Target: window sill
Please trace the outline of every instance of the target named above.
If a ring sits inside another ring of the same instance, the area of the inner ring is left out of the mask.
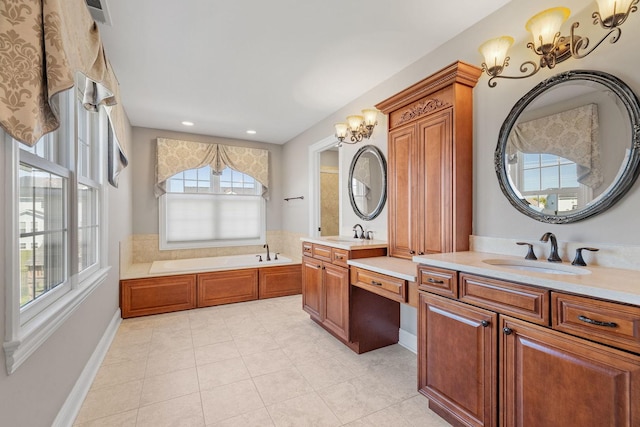
[[[17,338],[10,341],[5,341],[3,345],[5,354],[7,374],[11,374],[32,354],[57,330],[95,289],[104,282],[111,267],[107,267],[99,270],[90,276],[77,287],[68,292],[32,319],[20,327]]]

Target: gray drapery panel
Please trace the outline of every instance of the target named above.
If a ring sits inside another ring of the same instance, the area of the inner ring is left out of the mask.
[[[263,198],[268,199],[269,177],[268,157],[269,153],[267,150],[218,144],[211,144],[161,138],[157,138],[157,156],[155,193],[158,197],[166,192],[166,180],[176,174],[186,170],[199,168],[209,165],[214,173],[220,173],[227,167],[248,175],[257,180],[263,187]]]

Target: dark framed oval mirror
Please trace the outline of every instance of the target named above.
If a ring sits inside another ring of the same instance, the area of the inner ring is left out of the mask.
[[[353,210],[358,217],[364,220],[371,220],[377,217],[381,212],[387,199],[386,182],[386,161],[382,152],[376,147],[372,145],[367,145],[360,148],[356,153],[352,160],[349,171],[348,184],[349,197]]]
[[[494,159],[500,188],[513,206],[522,213],[541,222],[557,224],[576,222],[600,213],[612,206],[631,188],[639,173],[640,152],[640,104],[634,92],[621,80],[607,73],[597,71],[575,70],[556,75],[538,84],[515,104],[501,127]]]

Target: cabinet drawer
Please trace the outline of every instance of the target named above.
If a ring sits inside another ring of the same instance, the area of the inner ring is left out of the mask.
[[[418,276],[419,290],[427,291],[452,298],[457,298],[458,296],[457,276],[458,272],[454,271],[424,266],[418,266]]]
[[[605,301],[590,298],[552,292],[552,325],[554,329],[571,334],[638,353],[640,353],[640,307]]]
[[[460,300],[478,306],[542,325],[549,326],[550,322],[549,315],[549,291],[531,286],[460,273]]]
[[[308,242],[303,242],[302,245],[302,252],[304,256],[307,256],[312,257],[313,255],[313,244]]]
[[[349,258],[349,251],[341,249],[336,248],[332,248],[331,251],[332,263],[338,265],[345,267],[348,267],[347,261]]]
[[[319,259],[331,262],[332,260],[331,255],[331,251],[332,247],[314,244],[313,245],[313,257]]]
[[[401,279],[360,268],[352,267],[351,272],[351,284],[390,299],[400,302],[406,302],[406,281]]]

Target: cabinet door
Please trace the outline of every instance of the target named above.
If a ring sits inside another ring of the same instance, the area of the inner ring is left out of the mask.
[[[311,258],[304,258],[302,262],[302,292],[303,310],[310,314],[311,317],[318,321],[321,321],[322,303],[322,262]]]
[[[263,268],[259,268],[259,299],[278,297],[299,294],[301,293],[301,267],[297,265],[289,265],[285,266],[279,266]]]
[[[507,427],[513,426],[616,427],[640,426],[640,356],[627,353],[508,317],[501,315],[500,379],[500,408],[501,425]]]
[[[196,274],[183,275],[126,280],[121,281],[120,285],[121,291],[120,300],[122,317],[127,318],[196,308]]]
[[[389,227],[389,256],[411,259],[415,253],[414,240],[416,210],[414,206],[415,184],[411,162],[415,160],[415,126],[412,125],[394,130],[389,133],[388,154],[388,187]]]
[[[417,205],[414,214],[420,212],[417,225],[417,241],[414,249],[420,254],[432,253],[451,252],[453,247],[452,233],[453,235],[452,218],[454,209],[452,195],[453,164],[452,155],[452,128],[451,109],[427,117],[418,122],[417,157],[418,162],[417,175]],[[473,191],[470,187],[466,191]]]
[[[239,302],[249,301],[258,299],[258,269],[243,269],[232,271],[222,271],[198,274],[197,279],[198,296],[197,307],[204,307]]]
[[[324,318],[323,325],[344,340],[348,340],[349,322],[349,270],[325,262],[323,272],[324,306]]]
[[[427,293],[420,292],[418,338],[418,381],[419,391],[428,397],[430,408],[454,425],[475,426],[497,426],[497,411],[496,407],[497,395],[497,314],[489,311]]]

